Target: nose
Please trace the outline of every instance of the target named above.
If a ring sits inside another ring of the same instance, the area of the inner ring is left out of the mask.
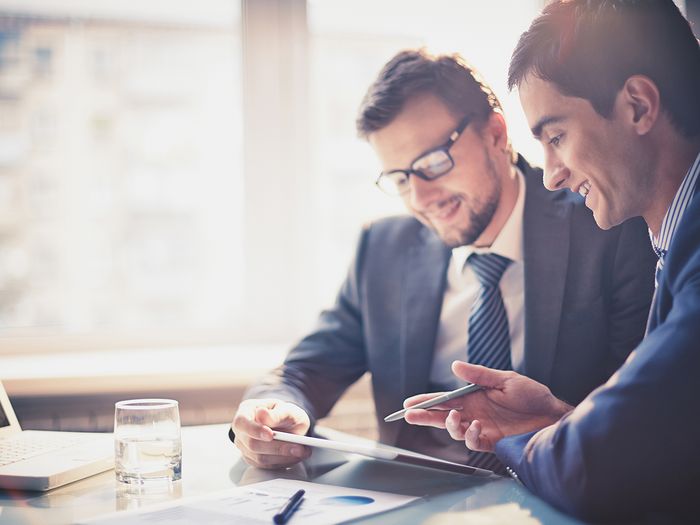
[[[559,160],[555,155],[545,152],[545,163],[543,179],[544,186],[551,191],[555,191],[567,187],[567,182],[570,177],[570,172]]]
[[[424,180],[412,174],[409,179],[409,190],[407,193],[407,197],[411,208],[418,210],[426,210],[434,200],[434,196],[439,186],[432,181]]]

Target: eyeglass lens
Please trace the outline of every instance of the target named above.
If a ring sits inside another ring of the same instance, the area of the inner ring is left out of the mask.
[[[412,165],[412,169],[421,172],[428,178],[434,178],[444,174],[453,167],[453,162],[445,149],[439,149],[430,152],[416,160]]]

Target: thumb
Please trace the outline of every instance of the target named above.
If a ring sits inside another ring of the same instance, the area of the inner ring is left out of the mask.
[[[259,423],[268,427],[273,428],[279,423],[278,418],[274,416],[273,411],[266,407],[258,406],[255,410],[255,420]]]
[[[460,361],[454,361],[452,364],[452,370],[455,375],[461,379],[488,388],[497,388],[501,387],[506,376],[507,372],[488,368],[480,365],[476,365]]]

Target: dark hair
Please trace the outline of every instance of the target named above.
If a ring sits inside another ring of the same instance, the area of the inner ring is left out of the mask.
[[[363,138],[387,126],[397,115],[408,100],[416,96],[426,94],[435,94],[459,120],[468,114],[475,115],[475,121],[484,120],[495,110],[502,111],[500,103],[490,87],[483,81],[478,73],[458,54],[446,55],[430,55],[424,49],[400,51],[383,68],[364,96],[356,122],[357,133]]]
[[[519,85],[529,73],[554,84],[562,94],[587,99],[599,114],[606,118],[610,116],[616,95],[629,77],[639,74],[649,77],[659,89],[662,107],[675,127],[685,136],[692,137],[700,133],[700,49],[689,25],[672,0],[557,0],[545,7],[542,13],[521,36],[511,58],[508,79],[509,90]]]

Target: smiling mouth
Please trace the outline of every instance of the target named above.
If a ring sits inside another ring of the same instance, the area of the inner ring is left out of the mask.
[[[436,210],[428,214],[431,218],[439,220],[443,220],[449,217],[456,210],[459,205],[460,201],[459,197],[455,196],[439,204]]]
[[[579,186],[578,190],[577,190],[580,195],[585,198],[588,194],[590,192],[591,186],[590,182],[586,181],[584,183]]]

